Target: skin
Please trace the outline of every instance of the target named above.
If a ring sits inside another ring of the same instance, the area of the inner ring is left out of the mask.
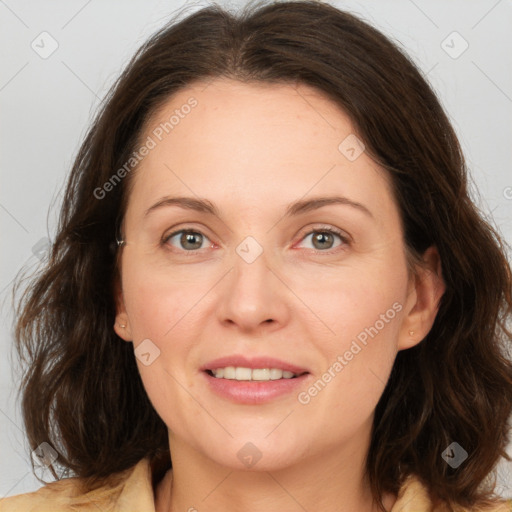
[[[173,467],[154,491],[157,511],[197,510],[294,511],[377,511],[364,476],[364,461],[369,446],[373,416],[398,351],[417,345],[431,329],[444,288],[438,252],[432,247],[424,255],[426,269],[408,272],[400,214],[390,187],[389,176],[364,153],[352,162],[338,149],[340,142],[355,131],[349,117],[327,98],[308,86],[249,84],[221,78],[207,85],[198,83],[178,92],[148,122],[142,140],[193,96],[199,103],[144,157],[135,174],[122,229],[124,237],[115,331],[135,347],[148,338],[161,352],[148,367],[137,360],[139,371],[151,402],[168,427]],[[397,302],[402,310],[307,404],[300,403],[295,392],[261,405],[236,404],[211,392],[198,367],[218,357],[235,354],[273,356],[310,370],[306,390],[346,351],[359,333],[371,326]],[[173,206],[158,208],[144,219],[144,212],[163,197],[177,195],[206,198],[217,206],[222,219]],[[334,195],[344,196],[365,206],[371,214],[349,205],[330,205],[289,218],[283,216],[287,205],[300,199]],[[248,236],[255,238],[264,252],[250,265],[234,250]],[[198,231],[196,255],[185,257],[193,244],[180,243],[180,234],[160,246],[162,237],[186,228]],[[248,441],[255,445],[263,457],[249,470],[236,455]],[[340,229],[350,238],[345,242],[336,235],[320,244],[313,241],[326,226]],[[384,504],[389,511],[397,496],[385,495]]]

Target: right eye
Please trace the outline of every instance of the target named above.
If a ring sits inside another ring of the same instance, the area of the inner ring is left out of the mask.
[[[169,245],[168,242],[171,241],[171,246],[176,248],[176,245],[172,243],[173,238],[178,245],[177,249],[187,252],[193,252],[201,249],[202,244],[207,240],[210,240],[203,234],[197,230],[183,229],[182,230],[176,231],[167,236],[162,239],[162,245]],[[211,248],[211,241],[209,245]]]

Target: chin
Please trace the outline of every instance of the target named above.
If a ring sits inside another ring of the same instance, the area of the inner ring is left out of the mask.
[[[289,446],[284,445],[282,440],[276,436],[273,440],[268,439],[274,434],[270,434],[269,438],[265,439],[264,435],[258,438],[248,436],[231,438],[226,442],[217,441],[215,445],[215,449],[206,451],[207,455],[217,463],[236,471],[244,470],[249,471],[276,471],[290,466],[298,462],[302,457],[302,453],[295,444],[290,443]],[[291,436],[286,436],[290,440]],[[218,447],[222,447],[220,452]]]

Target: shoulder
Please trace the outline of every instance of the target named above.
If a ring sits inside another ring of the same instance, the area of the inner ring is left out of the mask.
[[[0,512],[67,512],[76,511],[85,512],[102,510],[102,512],[115,511],[123,511],[154,512],[154,504],[149,459],[143,459],[134,466],[116,475],[115,483],[103,486],[88,492],[84,492],[84,479],[75,477],[61,480],[47,484],[36,491],[0,499]]]
[[[433,509],[427,488],[419,479],[416,475],[409,475],[405,480],[400,490],[396,501],[390,512],[512,512],[512,499],[501,500],[486,508],[468,508],[458,507],[455,509],[450,509],[446,507],[437,508]]]
[[[79,505],[83,510],[90,510],[83,504],[97,504],[100,500],[102,507],[106,500],[108,502],[114,488],[109,488],[104,486],[89,492],[83,493],[81,490],[83,481],[79,478],[69,478],[47,484],[36,491],[5,498],[0,500],[0,512],[34,512],[39,511],[44,512],[51,511],[58,512],[76,510]]]

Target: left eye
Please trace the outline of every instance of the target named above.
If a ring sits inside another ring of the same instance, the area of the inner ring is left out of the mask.
[[[326,249],[328,250],[335,248],[332,246],[334,237],[336,237],[342,241],[339,245],[342,245],[349,242],[348,241],[345,236],[341,233],[332,229],[322,228],[324,229],[319,229],[313,230],[308,233],[304,236],[303,240],[313,235],[312,240],[313,248],[321,251]]]

